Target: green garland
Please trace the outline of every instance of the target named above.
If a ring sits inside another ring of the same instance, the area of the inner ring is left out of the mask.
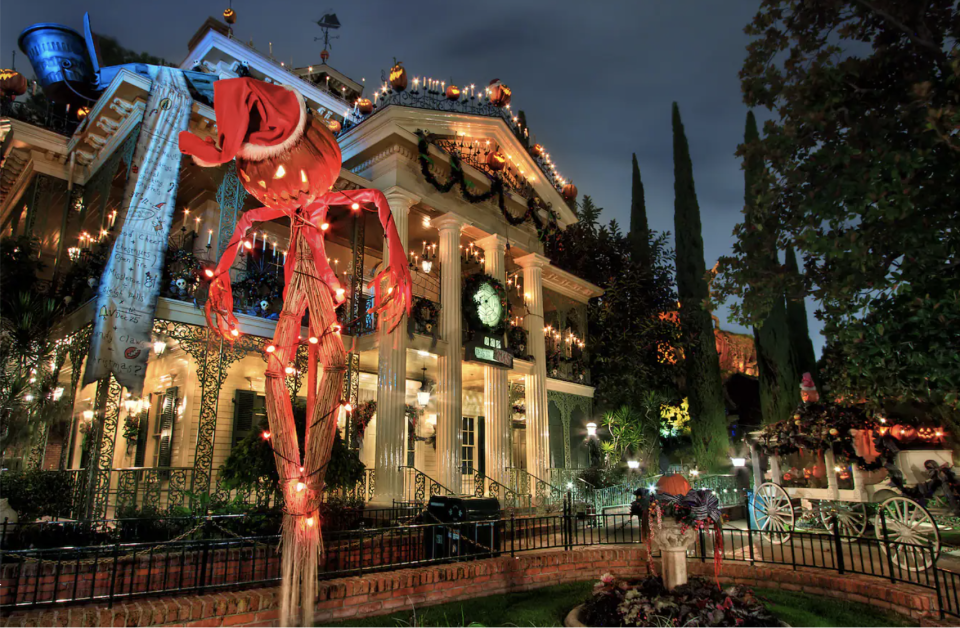
[[[486,274],[480,273],[465,278],[462,293],[462,311],[467,319],[469,330],[483,330],[493,335],[500,335],[504,333],[510,307],[506,291],[502,283],[498,280]],[[501,304],[501,314],[495,325],[488,325],[480,319],[477,306],[474,300],[474,295],[482,284],[489,284],[496,292]]]
[[[505,186],[501,177],[495,175],[488,191],[474,194],[469,189],[472,185],[465,177],[459,155],[454,152],[450,152],[451,177],[443,184],[431,173],[429,167],[434,162],[429,156],[428,132],[417,130],[418,144],[418,161],[424,179],[442,194],[449,192],[457,184],[461,195],[468,202],[475,204],[487,201],[496,197],[498,206],[503,216],[509,224],[516,227],[530,220],[534,224],[540,241],[546,243],[557,238],[560,231],[555,212],[538,197],[533,197],[527,200],[527,211],[520,217],[514,216],[505,207]],[[546,223],[539,215],[539,210],[545,210],[548,216]]]

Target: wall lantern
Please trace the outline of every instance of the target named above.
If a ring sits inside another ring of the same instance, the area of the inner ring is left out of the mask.
[[[587,437],[597,437],[597,424],[593,422],[586,423]]]

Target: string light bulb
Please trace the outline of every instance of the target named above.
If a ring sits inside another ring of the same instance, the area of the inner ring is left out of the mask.
[[[353,409],[351,404],[350,403],[346,403],[343,407],[344,407],[345,411],[349,413],[352,412]]]
[[[317,337],[313,336],[310,336],[308,340],[310,344],[316,344],[320,341],[319,340]]]
[[[353,204],[352,202],[351,209],[354,211],[356,211],[360,209],[360,207],[359,203],[354,202]]]
[[[214,276],[214,271],[208,268],[209,269],[205,269],[204,274],[209,278],[213,278]]]
[[[287,375],[291,375],[295,373],[296,369],[292,366],[286,366],[284,370]]]
[[[267,353],[274,353],[276,350],[276,346],[271,344],[272,345],[268,345],[265,349]]]
[[[271,433],[268,431],[263,431],[261,437],[265,440],[269,440],[271,437]]]
[[[342,331],[342,326],[338,323],[334,323],[331,325],[331,329],[334,333],[338,334]]]
[[[315,521],[313,516],[310,517],[306,519],[306,523],[307,527],[313,527]]]
[[[301,492],[305,489],[305,485],[302,481],[298,481],[296,485],[296,492]]]
[[[233,337],[238,337],[240,333],[238,329],[237,328],[233,328],[230,332]]]
[[[326,222],[325,222],[320,225],[320,229],[323,231],[327,231],[328,230],[330,225]]]

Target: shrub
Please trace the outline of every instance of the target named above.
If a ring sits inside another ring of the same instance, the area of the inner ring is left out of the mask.
[[[18,514],[19,520],[23,522],[34,521],[43,517],[67,517],[71,515],[74,487],[73,475],[65,471],[45,471],[33,469],[26,471],[0,473],[0,495],[8,499],[9,504]]]

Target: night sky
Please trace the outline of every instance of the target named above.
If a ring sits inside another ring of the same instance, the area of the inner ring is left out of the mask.
[[[320,62],[320,30],[314,22],[331,9],[343,24],[332,47],[330,65],[374,90],[395,56],[413,76],[427,76],[453,83],[483,85],[497,77],[513,88],[513,110],[525,110],[530,130],[549,152],[563,175],[604,209],[603,220],[616,219],[625,232],[629,226],[631,152],[638,153],[651,229],[673,231],[673,173],[670,104],[678,101],[690,145],[703,224],[707,268],[731,248],[733,227],[740,220],[743,203],[743,175],[734,152],[742,138],[746,109],[741,100],[738,76],[748,39],[742,30],[756,12],[759,0],[633,0],[594,2],[519,2],[513,1],[453,2],[376,0],[320,3],[289,0],[233,0],[238,17],[234,35],[265,53],[271,41],[275,58],[299,67]],[[3,67],[7,67],[21,29],[36,22],[58,22],[82,31],[82,11],[90,11],[94,32],[116,37],[127,49],[142,50],[179,64],[187,53],[187,41],[209,15],[219,17],[228,0],[167,0],[153,3],[112,0],[6,1],[0,10],[0,37]],[[823,342],[810,300],[807,304],[814,344],[819,354]],[[32,77],[28,61],[18,50],[17,69]],[[727,321],[725,307],[718,313],[726,329],[745,330]]]

